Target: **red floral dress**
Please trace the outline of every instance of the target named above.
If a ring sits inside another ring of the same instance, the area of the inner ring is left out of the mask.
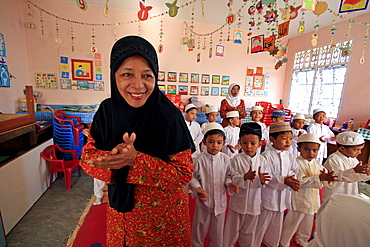
[[[169,156],[169,163],[162,160],[143,153],[139,152],[134,164],[130,169],[127,183],[138,184],[135,188],[135,207],[130,213],[120,213],[108,206],[107,217],[107,246],[124,246],[124,242],[128,246],[191,246],[191,231],[189,209],[184,188],[191,180],[193,168],[193,162],[191,156],[191,150],[185,150],[185,151]],[[87,174],[91,176],[109,183],[111,178],[111,172],[106,169],[91,167],[87,162],[91,159],[95,159],[109,153],[108,151],[102,151],[95,148],[95,142],[90,135],[87,144],[84,146],[80,164]]]
[[[242,119],[246,117],[246,111],[245,104],[243,99],[240,99],[240,104],[236,107],[230,106],[230,105],[226,99],[221,100],[220,113],[221,118],[223,118],[221,125],[224,127],[228,126],[228,121],[227,123],[226,116],[227,112],[234,111],[236,111],[235,110],[239,112],[239,116],[241,120]]]

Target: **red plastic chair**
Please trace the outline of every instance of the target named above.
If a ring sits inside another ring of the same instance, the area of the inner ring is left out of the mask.
[[[73,128],[74,136],[76,145],[78,146],[79,144],[79,135],[84,129],[84,125],[82,124],[81,123],[80,117],[76,116],[71,116],[67,115],[64,111],[58,110],[59,111],[55,111],[53,115],[58,124],[65,125],[71,125]]]
[[[257,106],[261,106],[263,109],[264,114],[268,114],[272,112],[271,110],[272,108],[272,104],[269,102],[259,101],[258,103],[257,101],[255,105]]]
[[[56,172],[65,174],[64,175],[66,187],[66,191],[71,189],[71,182],[72,172],[77,169],[80,177],[81,175],[81,169],[78,158],[77,159],[77,154],[76,150],[67,150],[61,149],[56,143],[55,145],[51,145],[47,147],[40,153],[41,157],[45,160],[48,165],[50,169],[50,184],[49,188],[52,188],[53,176]],[[72,153],[73,159],[69,160],[58,159],[58,152],[66,153],[67,152]]]

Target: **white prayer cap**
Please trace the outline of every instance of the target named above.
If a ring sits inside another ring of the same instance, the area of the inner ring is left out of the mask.
[[[239,117],[239,112],[237,111],[231,111],[226,114],[226,118]]]
[[[304,134],[300,136],[299,137],[297,143],[301,143],[305,142],[312,143],[316,143],[320,145],[321,145],[321,140],[320,142],[319,138],[317,134],[308,133],[310,134]]]
[[[263,108],[260,106],[252,106],[251,108],[251,112],[254,111],[263,111]]]
[[[323,109],[319,108],[313,110],[313,115],[317,114],[316,113],[322,112],[326,113],[325,112]]]
[[[206,114],[208,114],[212,112],[218,112],[218,108],[215,106],[209,106],[211,107],[207,107],[206,110]]]
[[[196,106],[193,104],[188,104],[185,108],[185,112],[186,112],[190,109],[195,108],[196,110]]]
[[[359,134],[355,132],[349,131],[345,131],[347,132],[343,132],[337,135],[336,140],[337,143],[343,145],[350,146],[354,146],[361,145],[365,143],[364,138]]]
[[[301,120],[305,120],[305,115],[301,113],[298,113],[294,115],[293,120],[299,120],[297,119]]]
[[[204,130],[203,134],[206,134],[208,131],[218,129],[216,130],[220,130],[224,132],[225,132],[223,127],[218,123],[208,123]]]

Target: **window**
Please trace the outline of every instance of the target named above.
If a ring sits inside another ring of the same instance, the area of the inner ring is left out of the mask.
[[[339,107],[341,102],[342,90],[344,85],[349,57],[350,56],[343,56],[340,48],[352,46],[352,40],[333,44],[332,49],[330,44],[322,47],[316,47],[309,50],[297,52],[295,57],[292,77],[289,100],[289,108],[294,112],[309,114],[312,114],[313,109],[320,108],[324,108],[328,116],[333,117],[337,117]]]

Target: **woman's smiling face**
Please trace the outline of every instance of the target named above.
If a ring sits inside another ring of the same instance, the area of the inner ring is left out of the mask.
[[[155,76],[147,60],[137,54],[124,60],[115,73],[115,77],[118,90],[122,96],[130,106],[135,107],[139,107],[143,106],[153,91],[155,86]]]

